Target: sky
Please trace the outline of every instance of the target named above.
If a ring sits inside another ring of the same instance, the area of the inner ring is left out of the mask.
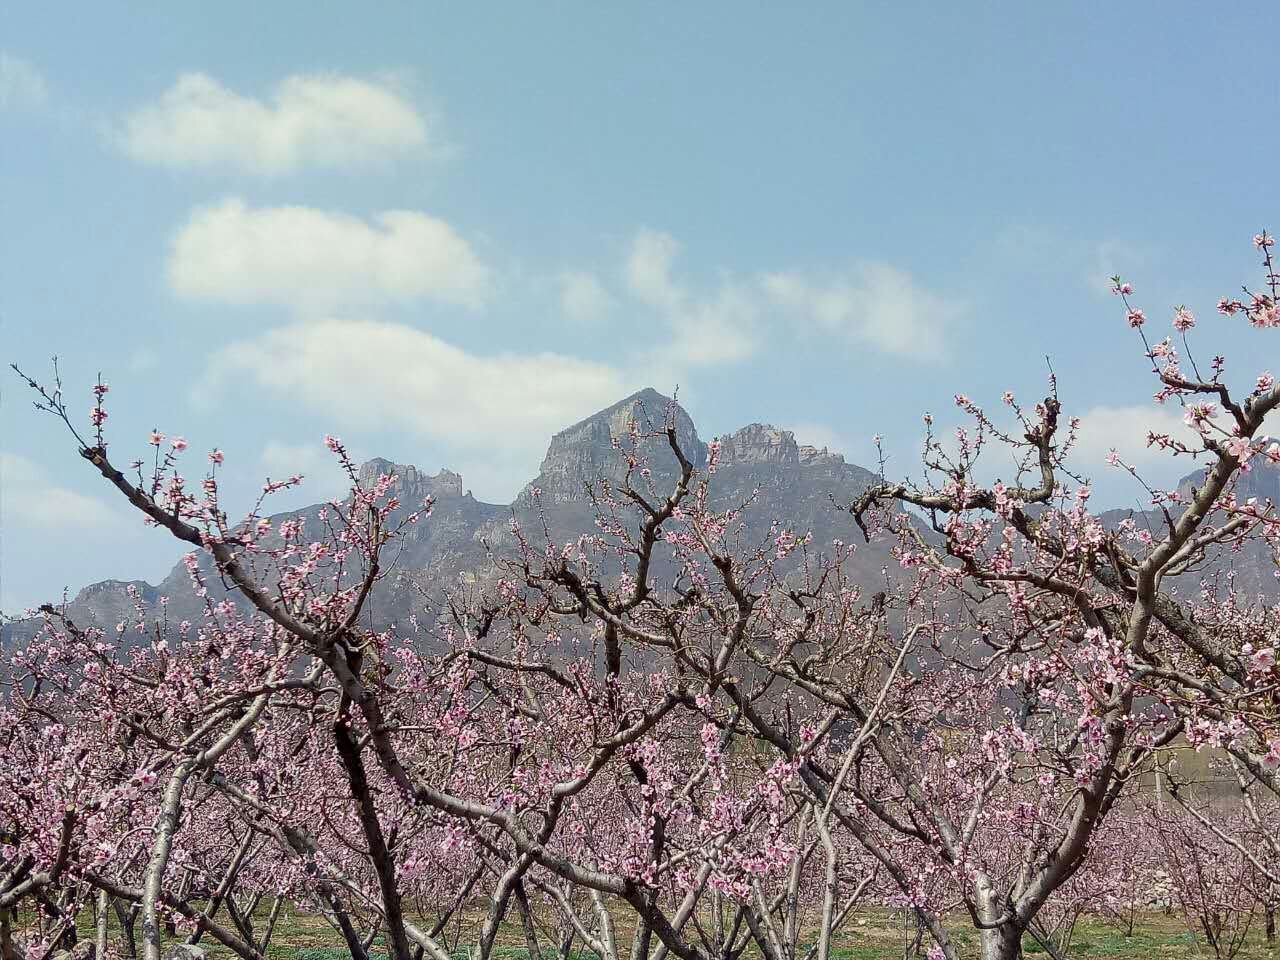
[[[216,446],[231,512],[248,507],[265,478],[305,473],[304,489],[276,502],[281,509],[334,495],[339,482],[321,439],[339,434],[356,455],[459,471],[477,498],[504,503],[536,473],[551,433],[647,385],[678,396],[707,438],[760,420],[874,467],[874,434],[884,436],[891,475],[916,472],[922,413],[954,425],[956,392],[999,412],[1005,389],[1030,402],[1043,395],[1049,358],[1067,414],[1083,418],[1077,462],[1102,506],[1141,505],[1142,488],[1104,461],[1113,447],[1154,483],[1170,484],[1190,468],[1144,450],[1146,429],[1179,420],[1153,403],[1149,368],[1106,279],[1117,272],[1133,283],[1155,334],[1184,303],[1201,319],[1192,339],[1202,357],[1224,352],[1242,383],[1268,368],[1275,344],[1214,312],[1217,299],[1260,277],[1252,235],[1275,223],[1278,89],[1271,41],[1280,17],[1272,8],[1141,3],[1093,6],[1006,3],[327,4],[12,4],[0,30],[0,342],[4,359],[45,380],[57,355],[71,409],[85,423],[97,374],[110,385],[108,435],[116,461],[147,455],[151,429],[188,440],[183,470],[198,477]],[[182,551],[136,518],[79,457],[64,428],[31,407],[26,389],[8,370],[0,385],[0,610],[10,614],[104,578],[160,580]]]

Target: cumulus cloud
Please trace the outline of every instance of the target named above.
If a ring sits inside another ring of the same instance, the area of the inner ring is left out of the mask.
[[[307,504],[344,495],[350,485],[349,479],[333,453],[317,438],[313,444],[298,444],[275,441],[267,442],[260,456],[260,465],[266,477],[276,481],[298,474],[304,475],[304,484],[300,492],[300,501]]]
[[[313,307],[407,301],[424,298],[476,307],[486,298],[491,274],[467,242],[447,222],[416,211],[398,210],[383,212],[368,221],[349,215],[302,206],[251,208],[239,199],[230,199],[195,211],[174,238],[167,265],[171,289],[181,297],[245,304],[261,302]]]
[[[885,354],[931,360],[943,356],[951,325],[965,313],[965,305],[925,289],[907,272],[886,263],[869,262],[837,275],[798,270],[774,272],[741,279],[725,277],[711,290],[698,289],[677,279],[673,269],[683,247],[671,234],[644,228],[636,233],[624,264],[623,277],[627,293],[636,302],[653,310],[670,329],[670,341],[652,353],[669,370],[738,362],[754,355],[769,334],[798,328],[870,347]],[[771,328],[770,320],[786,321]]]
[[[629,289],[640,301],[651,306],[671,311],[679,309],[686,300],[686,293],[674,283],[671,277],[671,265],[682,248],[676,239],[669,234],[645,228],[637,232],[632,244],[632,248],[626,263],[625,274]]]
[[[1167,434],[1196,448],[1199,444],[1199,436],[1185,425],[1179,408],[1162,406],[1153,403],[1127,406],[1095,406],[1081,416],[1073,458],[1094,467],[1104,465],[1109,452],[1114,449],[1124,462],[1140,468],[1155,465],[1186,466],[1175,463],[1169,454],[1147,446],[1147,437],[1150,432]]]
[[[341,75],[296,75],[285,78],[265,100],[237,93],[204,73],[185,73],[155,103],[136,110],[126,118],[119,136],[126,153],[143,162],[174,168],[228,169],[264,176],[285,174],[307,166],[350,168],[372,165],[400,153],[421,148],[427,143],[427,124],[419,111],[398,92],[384,84]]]
[[[754,354],[758,346],[759,303],[748,291],[727,283],[712,296],[691,302],[668,318],[672,329],[672,339],[664,351],[673,361],[695,367],[734,363],[747,359]]]
[[[41,106],[47,99],[47,85],[41,72],[33,65],[27,61],[7,53],[0,52],[0,109],[21,109]]]
[[[831,452],[848,455],[853,449],[853,444],[837,431],[828,425],[814,422],[807,422],[794,425],[792,431],[798,444],[813,446],[820,449],[825,448]]]
[[[596,275],[590,272],[576,270],[563,272],[559,279],[561,309],[566,316],[579,323],[588,324],[596,322],[609,313],[613,306],[613,299]]]
[[[0,453],[0,474],[3,478],[2,503],[5,524],[33,531],[69,531],[90,534],[119,531],[125,527],[126,521],[117,507],[97,498],[82,494],[58,484],[42,466],[27,458],[16,454]]]
[[[908,272],[884,263],[872,262],[859,265],[847,275],[824,279],[799,271],[776,272],[762,277],[762,286],[774,305],[808,328],[858,344],[870,346],[888,354],[930,360],[942,357],[950,326],[964,313],[963,305],[923,289]]]
[[[272,390],[297,400],[344,426],[399,429],[463,449],[499,451],[530,459],[543,451],[550,434],[626,395],[624,377],[610,367],[552,353],[528,354],[495,353],[482,355],[465,351],[428,333],[404,325],[384,322],[333,319],[270,330],[255,338],[231,344],[215,354],[210,371],[212,386],[248,380],[254,387]]]
[[[646,363],[652,377],[678,379],[682,370],[741,361],[751,356],[758,346],[759,298],[748,288],[726,279],[712,292],[694,291],[672,279],[671,267],[682,247],[670,234],[642,228],[636,235],[624,267],[624,277],[629,293],[640,303],[654,310],[668,330],[668,337],[646,352]]]
[[[63,484],[61,475],[36,460],[14,453],[0,453],[0,524],[3,528],[6,564],[0,590],[0,610],[13,615],[44,602],[56,601],[66,585],[79,585],[128,575],[159,581],[170,568],[180,550],[172,539],[158,538],[155,531],[147,529],[138,513],[110,490],[99,496],[80,492]],[[100,488],[87,473],[83,476],[95,492]],[[66,468],[81,473],[73,463]]]

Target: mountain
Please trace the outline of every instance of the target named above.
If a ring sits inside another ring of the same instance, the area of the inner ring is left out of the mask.
[[[655,497],[668,494],[679,468],[661,432],[671,411],[682,450],[698,469],[706,466],[708,449],[686,411],[653,389],[645,389],[553,435],[539,471],[510,504],[491,504],[474,499],[457,473],[443,469],[433,475],[413,466],[376,458],[361,466],[358,480],[365,486],[390,473],[405,512],[416,508],[428,495],[435,499],[431,517],[408,528],[396,549],[386,557],[392,571],[373,592],[368,612],[375,625],[405,624],[412,614],[422,616],[445,591],[489,581],[499,575],[494,559],[512,555],[516,544],[511,522],[514,517],[535,541],[544,527],[558,543],[595,530],[595,512],[585,492],[589,484],[621,482],[627,467],[619,448],[633,433],[650,469]],[[886,543],[865,544],[844,507],[877,476],[828,450],[798,444],[791,432],[756,422],[720,438],[721,450],[712,484],[713,507],[747,504],[744,543],[754,546],[764,541],[775,521],[795,532],[813,532],[815,549],[821,550],[837,538],[859,546],[849,569],[854,582],[879,590],[891,561]],[[164,597],[169,620],[198,619],[203,609],[190,588],[188,572],[180,562],[161,583],[109,580],[84,587],[69,605],[68,614],[77,624],[109,628],[134,614],[137,599],[151,609]],[[1213,569],[1233,572],[1241,588],[1274,596],[1279,593],[1273,560],[1265,550],[1254,546],[1218,557]],[[1280,470],[1263,463],[1244,476],[1240,494],[1280,501]],[[318,538],[324,533],[323,504],[273,516],[273,529],[288,518],[302,521],[305,537]],[[1165,521],[1158,513],[1111,510],[1101,516],[1110,527],[1129,517],[1157,532]],[[34,622],[6,624],[1,639],[6,643],[30,635]],[[1199,481],[1200,473],[1184,478],[1184,489]],[[212,594],[219,594],[218,577],[208,578]],[[670,572],[659,563],[659,576]]]
[[[665,497],[678,473],[677,463],[661,432],[671,411],[682,450],[699,470],[706,467],[708,449],[686,411],[653,389],[645,389],[553,435],[539,471],[510,504],[486,504],[465,491],[462,476],[446,469],[433,475],[414,466],[376,458],[360,467],[359,482],[372,485],[380,475],[391,474],[403,511],[414,509],[428,496],[435,497],[431,517],[410,527],[388,559],[394,568],[373,593],[369,608],[374,623],[401,625],[448,589],[496,577],[494,557],[510,556],[514,548],[513,517],[533,536],[541,533],[544,522],[552,537],[560,542],[595,530],[593,508],[585,493],[589,484],[621,482],[627,467],[619,448],[633,431],[650,467],[654,493]],[[842,455],[798,444],[791,432],[764,424],[752,424],[721,438],[721,452],[712,486],[714,506],[737,506],[749,501],[745,538],[758,544],[776,520],[797,532],[812,531],[817,550],[839,538],[851,543],[862,540],[846,510],[840,509],[877,478],[870,471],[845,461]],[[164,597],[169,620],[198,619],[202,609],[189,584],[187,569],[180,562],[159,585],[110,579],[84,588],[69,604],[67,614],[76,624],[110,628],[135,613],[133,591],[149,609]],[[852,567],[853,577],[867,585],[879,584],[890,559],[886,545],[861,546]],[[302,521],[304,538],[321,536],[323,503],[271,517],[273,529],[288,518]],[[29,635],[33,622],[5,625],[5,642]],[[217,576],[209,577],[211,594],[218,595]]]
[[[1260,595],[1273,600],[1280,597],[1280,582],[1276,575],[1280,571],[1273,553],[1264,541],[1255,538],[1240,547],[1218,547],[1203,567],[1179,577],[1176,585],[1185,592],[1196,592],[1205,577],[1231,576],[1236,588],[1249,597]],[[1238,475],[1234,491],[1238,502],[1255,498],[1261,503],[1268,501],[1280,505],[1280,467],[1259,456],[1252,459],[1248,470]],[[1160,537],[1167,529],[1167,520],[1159,510],[1108,510],[1099,516],[1106,527],[1113,528],[1124,519],[1132,519],[1138,527]],[[1208,470],[1201,468],[1183,477],[1177,487],[1178,494],[1189,498],[1205,479]]]
[[[584,482],[603,479],[616,484],[624,479],[626,468],[625,460],[614,446],[615,439],[623,442],[634,427],[640,433],[651,433],[665,429],[667,413],[673,402],[651,388],[647,388],[557,433],[552,438],[538,475],[525,488],[516,501],[528,500],[533,490],[538,489],[544,503],[581,504]],[[706,462],[706,445],[699,437],[693,420],[676,404],[672,410],[677,436],[683,451],[697,466]],[[676,477],[675,459],[666,449],[665,440],[651,438],[641,443],[642,450],[652,458],[656,476],[669,480]]]

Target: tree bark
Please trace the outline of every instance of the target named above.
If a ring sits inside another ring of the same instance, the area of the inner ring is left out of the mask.
[[[393,859],[387,847],[369,785],[359,746],[351,729],[350,702],[344,695],[333,725],[334,742],[346,773],[352,797],[358,805],[360,822],[378,878],[390,955],[395,960],[412,960],[412,954],[404,924],[401,898],[396,879]]]

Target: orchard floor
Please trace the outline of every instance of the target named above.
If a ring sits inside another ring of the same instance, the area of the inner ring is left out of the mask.
[[[1125,936],[1121,928],[1094,918],[1082,918],[1076,927],[1068,956],[1104,960],[1108,958],[1214,958],[1214,953],[1200,933],[1192,934],[1180,914],[1153,913],[1140,917],[1132,936]],[[269,960],[339,960],[349,956],[336,933],[319,917],[290,911],[280,917],[268,955]],[[851,921],[850,927],[839,935],[834,953],[836,960],[899,960],[908,941],[901,920],[882,912],[869,912]],[[1269,948],[1264,939],[1260,914],[1250,927],[1245,946],[1235,956],[1240,960],[1280,960],[1280,943]],[[528,960],[519,927],[505,926],[499,938],[500,945],[494,953],[502,960]],[[971,930],[955,929],[954,934],[963,956],[976,956],[976,938]],[[201,944],[215,960],[235,955],[206,937]],[[1028,937],[1023,946],[1028,957],[1047,959],[1047,955]],[[621,953],[629,944],[629,934],[620,921],[617,932]],[[372,960],[386,960],[377,940],[371,951]],[[595,953],[575,951],[573,960],[594,960]],[[81,938],[91,939],[94,932],[87,926],[79,931]],[[457,960],[466,960],[466,952],[460,952]],[[546,950],[548,960],[555,954]],[[111,932],[114,941],[114,923]]]

